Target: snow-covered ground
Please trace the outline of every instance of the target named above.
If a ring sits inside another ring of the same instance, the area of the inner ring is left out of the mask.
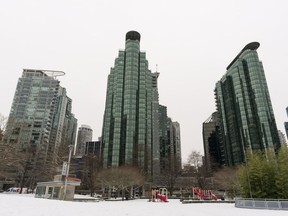
[[[194,216],[243,216],[286,216],[288,212],[287,211],[273,210],[256,210],[235,208],[233,204],[224,204],[216,203],[206,204],[202,203],[196,204],[183,204],[178,200],[171,200],[167,203],[155,202],[147,202],[149,201],[144,199],[125,201],[114,201],[86,202],[75,202],[51,200],[36,198],[30,195],[6,194],[0,194],[0,215],[3,216],[93,216],[97,215],[102,216]]]

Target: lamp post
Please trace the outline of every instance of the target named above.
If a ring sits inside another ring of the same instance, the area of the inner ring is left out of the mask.
[[[66,198],[67,186],[67,179],[69,175],[69,171],[71,158],[72,151],[74,146],[72,145],[70,145],[68,146],[69,150],[69,155],[68,159],[67,170],[65,178],[64,193],[63,200],[67,199]]]

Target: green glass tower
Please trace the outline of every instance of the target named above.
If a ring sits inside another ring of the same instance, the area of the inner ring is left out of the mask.
[[[148,62],[146,59],[146,53],[140,51],[140,34],[135,31],[131,31],[126,34],[126,45],[124,51],[119,51],[118,57],[116,58],[114,66],[111,70],[108,78],[102,136],[102,155],[104,168],[126,165],[131,165],[139,167],[148,175],[152,175],[154,166],[155,168],[154,175],[157,170],[155,164],[159,164],[159,139],[157,115],[152,114],[158,110],[158,92],[156,83],[158,75],[152,73],[148,68]],[[153,127],[157,127],[157,133],[153,131]]]
[[[257,50],[260,45],[258,42],[252,42],[245,46],[232,62],[228,65],[226,74],[217,82],[215,90],[217,109],[219,116],[221,132],[221,138],[220,145],[223,159],[225,157],[225,164],[229,166],[237,165],[245,161],[245,153],[246,149],[255,150],[260,150],[264,151],[271,147],[276,151],[280,148],[280,144],[274,115],[262,63],[258,57]]]

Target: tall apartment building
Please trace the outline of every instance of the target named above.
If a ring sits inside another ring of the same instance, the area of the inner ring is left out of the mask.
[[[126,34],[126,41],[125,50],[121,50],[118,55],[108,77],[105,112],[104,116],[102,136],[102,154],[104,168],[126,165],[131,165],[136,166],[143,170],[146,175],[153,177],[154,182],[160,174],[160,150],[162,143],[161,137],[163,122],[158,118],[162,118],[159,114],[159,102],[158,83],[159,72],[153,73],[149,70],[145,52],[140,51],[140,34],[135,31],[131,31]],[[175,136],[178,139],[176,143],[178,148],[180,145],[180,134],[175,124]],[[181,158],[181,150],[177,149],[177,156]],[[166,132],[167,134],[167,122],[165,122]]]
[[[205,160],[204,160],[206,171],[209,173],[211,173],[219,167],[224,164],[223,157],[222,159],[223,152],[221,152],[220,143],[220,138],[219,140],[220,135],[219,126],[219,121],[218,114],[219,113],[215,112],[202,124],[202,130],[204,149],[204,154]]]
[[[170,152],[171,158],[175,159],[174,160],[174,163],[171,163],[171,167],[172,171],[177,172],[181,171],[182,167],[181,147],[181,143],[180,128],[180,124],[177,122],[172,122],[172,128],[170,125],[170,144],[171,148]],[[173,145],[173,149],[172,147]],[[172,138],[174,139],[171,139]]]
[[[153,181],[156,183],[158,179],[158,176],[160,176],[160,151],[159,124],[159,101],[158,84],[158,80],[159,74],[159,72],[152,73],[152,161]]]
[[[55,106],[55,110],[51,126],[50,139],[49,152],[53,152],[54,155],[68,155],[69,150],[68,145],[75,145],[76,136],[77,128],[77,120],[72,112],[72,99],[67,96],[66,89],[60,86],[57,95]]]
[[[173,122],[172,119],[167,116],[167,107],[162,105],[159,105],[159,132],[160,154],[160,168],[161,172],[159,173],[163,174],[168,172],[174,173],[178,173],[180,172],[182,168],[181,145],[180,128],[180,124],[177,122]]]
[[[266,150],[270,148],[277,150],[280,148],[280,144],[274,115],[271,102],[267,84],[262,63],[258,57],[257,50],[260,45],[258,42],[252,42],[245,46],[241,51],[229,65],[226,74],[217,82],[215,90],[216,102],[217,109],[220,121],[221,137],[221,147],[223,151],[222,157],[225,158],[225,165],[232,166],[242,163],[245,159],[245,152],[247,149],[254,150]]]
[[[91,154],[96,156],[98,160],[99,159],[100,161],[101,157],[101,141],[88,141],[90,142],[86,142],[85,155],[87,154]]]
[[[77,124],[77,120],[72,112],[72,100],[66,95],[66,89],[60,86],[60,81],[55,78],[65,73],[63,72],[43,70],[24,69],[21,77],[19,78],[12,105],[7,125],[4,141],[15,146],[15,149],[19,151],[33,151],[33,164],[45,164],[48,154],[52,155],[55,158],[49,159],[50,162],[56,159],[59,149],[63,149],[68,153],[68,148],[67,146],[75,143]]]
[[[159,105],[159,139],[160,159],[160,170],[165,172],[166,171],[170,169],[170,163],[169,159],[170,155],[169,153],[170,149],[168,133],[169,129],[169,125],[167,113],[167,107],[162,105]]]
[[[153,122],[152,118],[153,116],[153,90],[152,81],[153,75],[148,68],[148,62],[146,59],[146,53],[140,51],[140,34],[135,31],[131,31],[126,34],[126,41],[125,50],[119,52],[118,56],[115,61],[114,67],[111,70],[108,79],[107,88],[102,137],[103,150],[103,167],[109,167],[127,165],[134,165],[139,167],[145,171],[147,175],[152,175],[152,158],[156,160],[157,154],[154,158],[152,154],[153,148],[153,132],[152,128]]]
[[[86,142],[90,142],[92,141],[93,131],[90,126],[86,125],[81,125],[78,130],[77,141],[76,154],[80,156],[83,156],[85,153],[86,146]]]

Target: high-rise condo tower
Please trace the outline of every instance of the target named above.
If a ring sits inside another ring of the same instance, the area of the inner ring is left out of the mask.
[[[158,115],[154,114],[158,111],[159,104],[158,99],[157,80],[158,74],[153,74],[148,68],[148,62],[146,58],[146,53],[140,51],[140,34],[135,31],[131,31],[126,34],[126,43],[125,50],[121,50],[118,55],[108,77],[106,100],[102,135],[103,153],[103,167],[111,167],[127,165],[136,166],[142,169],[148,175],[156,174],[160,171],[159,166],[160,162],[159,145],[159,132]]]
[[[226,73],[221,80],[217,82],[215,90],[217,109],[220,121],[221,139],[220,143],[223,155],[222,156],[225,160],[225,164],[231,166],[239,164],[245,161],[245,156],[246,150],[260,150],[265,151],[268,149],[273,149],[276,151],[280,148],[280,144],[274,115],[264,71],[262,63],[258,57],[257,50],[260,45],[258,42],[252,42],[245,46],[241,51],[229,65]]]

